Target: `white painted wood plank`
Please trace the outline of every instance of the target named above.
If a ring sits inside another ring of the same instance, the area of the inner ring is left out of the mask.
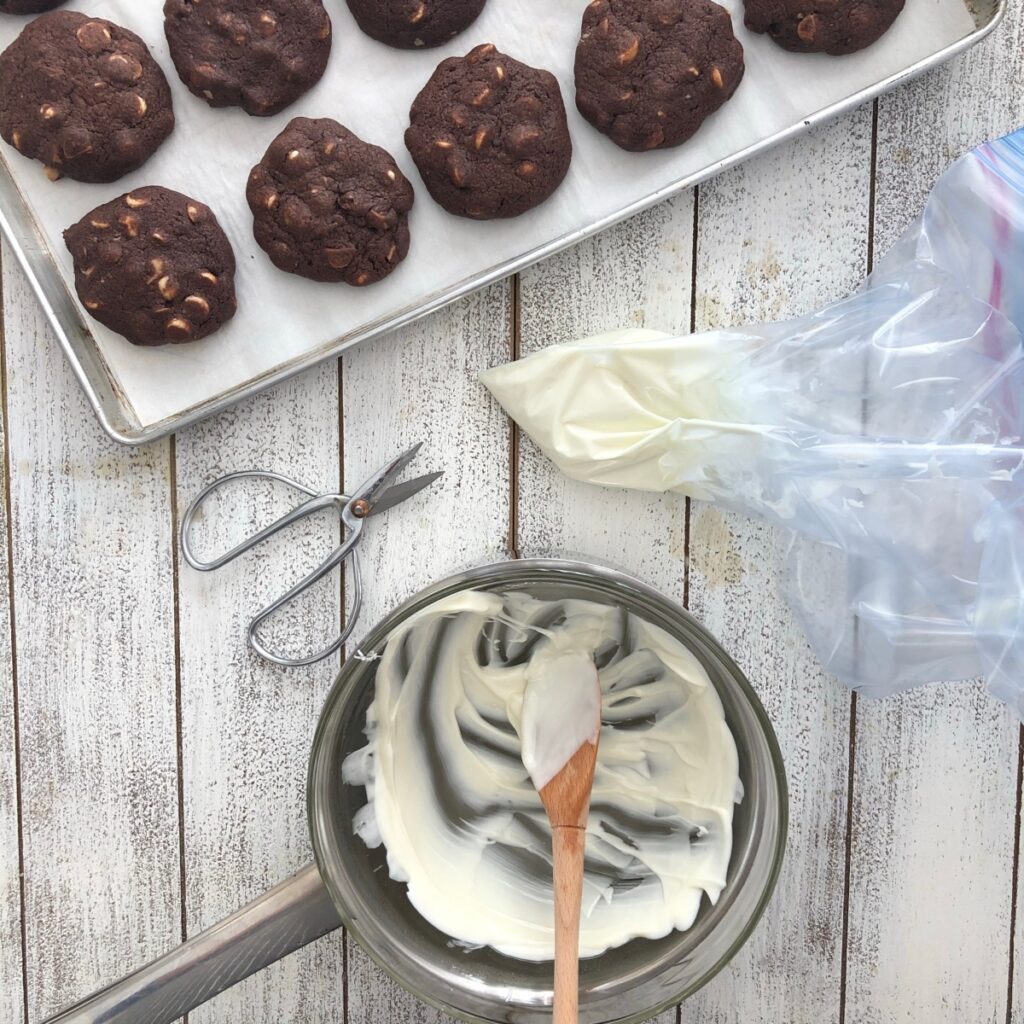
[[[520,352],[524,356],[543,347],[624,326],[639,326],[689,333],[693,238],[693,196],[689,191],[523,273],[520,285]],[[520,442],[516,548],[523,557],[562,555],[594,558],[644,578],[682,601],[684,581],[686,510],[683,498],[595,487],[565,478],[524,434]]]
[[[23,993],[20,886],[15,755],[15,734],[13,690],[11,685],[9,644],[2,653],[4,667],[3,680],[4,689],[0,701],[0,1019],[13,1022],[23,1020]]]
[[[28,1014],[33,1022],[167,948],[179,938],[180,924],[175,722],[175,687],[168,443],[131,451],[113,444],[101,432],[12,258],[4,259],[4,279],[15,618],[19,684],[26,901]]]
[[[487,398],[476,377],[485,368],[510,358],[512,313],[510,284],[504,281],[404,330],[348,353],[343,362],[345,480],[353,485],[409,445],[422,441],[425,447],[407,472],[409,476],[443,468],[446,476],[419,497],[368,523],[363,552],[365,595],[363,618],[355,636],[361,636],[389,610],[427,584],[469,566],[505,558],[510,506],[509,428],[502,413]],[[348,1020],[356,1024],[388,1024],[405,1019],[420,1024],[448,1018],[419,1003],[395,985],[349,940]]]
[[[1019,726],[1008,711],[985,693],[979,682],[936,685],[885,702],[858,702],[851,882],[847,1002],[848,1019],[866,1024],[923,1020],[944,1024],[968,1020],[982,1024],[1003,1024],[1006,1018],[1015,802]]]
[[[245,629],[251,617],[327,556],[339,537],[338,517],[325,514],[283,534],[221,570],[202,575],[181,562],[179,592],[186,907],[189,934],[207,927],[293,872],[312,857],[306,822],[305,779],[312,734],[326,692],[338,670],[338,656],[308,668],[283,669],[262,660],[246,646]],[[274,470],[321,490],[337,489],[339,472],[338,367],[331,362],[176,437],[178,517],[204,485],[224,473],[251,468]],[[189,1015],[192,1024],[269,1021],[326,1024],[341,1019],[343,1001],[343,942],[339,931],[254,976]],[[211,502],[196,535],[204,553],[220,553],[303,499],[302,495],[274,487],[242,484]],[[341,576],[336,572],[280,621],[272,633],[289,651],[313,650],[339,631]]]
[[[847,1017],[866,1024],[904,1020],[1004,1022],[1007,1012],[1014,820],[1017,779],[1018,724],[975,683],[935,687],[884,703],[858,703],[851,885]],[[957,61],[880,101],[875,245],[883,253],[920,209],[935,179],[955,157],[976,144],[1020,125],[1024,66],[1019,11],[1012,9],[994,37]]]
[[[448,1024],[453,1018],[419,1001],[394,982],[369,958],[352,938],[348,936],[348,1021],[352,1024],[396,1024],[401,1021],[410,1024]]]
[[[527,271],[521,276],[519,309],[520,351],[524,356],[548,345],[624,326],[639,326],[689,333],[693,238],[693,194],[689,191]],[[686,502],[680,497],[600,488],[570,480],[557,471],[527,436],[520,439],[516,545],[522,557],[566,556],[599,561],[641,577],[682,602],[685,578]],[[676,1021],[677,1011],[673,1007],[655,1018],[662,1024]]]
[[[694,502],[690,530],[690,606],[731,652],[758,692],[777,731],[787,768],[791,803],[787,856],[776,894],[753,938],[730,967],[683,1008],[683,1016],[712,1023],[750,1020],[839,1021],[842,944],[850,694],[823,673],[778,592],[778,535],[771,527]],[[707,329],[809,312],[848,293],[866,272],[872,112],[865,108],[794,143],[747,164],[700,188],[696,328]]]
[[[21,930],[20,875],[17,807],[17,772],[15,754],[15,683],[13,666],[8,574],[8,537],[9,519],[6,494],[8,467],[5,424],[0,420],[0,499],[0,1020],[16,1022],[24,1017]],[[2,312],[0,308],[0,341],[3,337]]]

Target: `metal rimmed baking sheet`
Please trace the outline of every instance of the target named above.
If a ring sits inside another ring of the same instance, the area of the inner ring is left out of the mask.
[[[254,119],[237,110],[212,110],[185,90],[168,59],[159,3],[141,5],[124,0],[76,0],[68,7],[111,18],[135,30],[149,43],[171,82],[178,124],[170,140],[146,166],[112,186],[47,181],[40,165],[0,146],[0,222],[106,432],[123,443],[140,444],[198,420],[371,337],[409,322],[871,98],[976,43],[998,23],[1006,0],[986,0],[965,7],[963,0],[911,0],[890,32],[867,51],[841,58],[789,54],[743,28],[739,0],[726,0],[746,53],[747,75],[733,99],[684,147],[647,154],[625,154],[584,122],[572,106],[572,61],[583,3],[558,7],[545,0],[491,0],[477,24],[446,47],[428,51],[394,51],[361,35],[340,0],[327,0],[335,26],[334,52],[325,79],[293,107],[272,119]],[[509,54],[556,72],[562,86],[576,149],[567,181],[547,204],[516,220],[478,223],[451,217],[431,202],[401,141],[409,103],[442,56],[462,53],[480,41],[492,41]],[[390,278],[365,290],[310,282],[277,272],[255,244],[244,194],[246,175],[272,138],[296,114],[334,117],[394,154],[417,190],[410,255]],[[239,315],[223,331],[201,343],[153,349],[137,349],[88,318],[72,293],[70,260],[60,240],[61,229],[98,204],[139,185],[157,183],[188,192],[215,208],[238,256]],[[0,19],[0,45],[6,45],[24,25],[24,18]]]

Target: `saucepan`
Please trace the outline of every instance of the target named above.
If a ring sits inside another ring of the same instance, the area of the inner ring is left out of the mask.
[[[719,972],[750,935],[774,888],[785,848],[788,806],[784,767],[773,729],[752,687],[719,644],[693,617],[649,586],[618,571],[582,562],[540,559],[506,562],[475,568],[428,587],[387,616],[361,643],[363,657],[346,660],[325,703],[313,741],[308,778],[308,817],[315,862],[238,912],[169,953],[51,1018],[50,1024],[168,1024],[196,1006],[291,951],[342,925],[384,970],[416,997],[462,1020],[484,1024],[538,1024],[551,1021],[552,965],[515,960],[488,948],[468,949],[433,928],[409,903],[404,886],[389,878],[384,851],[368,849],[353,832],[353,815],[366,801],[365,791],[342,782],[341,765],[347,755],[365,745],[363,726],[373,695],[377,653],[397,626],[439,599],[468,588],[500,592],[523,591],[542,600],[578,598],[621,607],[672,634],[701,661],[718,692],[737,745],[744,797],[735,810],[733,846],[726,887],[715,906],[705,897],[693,927],[658,940],[638,939],[581,963],[580,1020],[586,1023],[638,1022],[687,997]]]

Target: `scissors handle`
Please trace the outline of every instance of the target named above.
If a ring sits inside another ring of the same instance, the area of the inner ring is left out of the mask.
[[[343,508],[349,499],[345,495],[320,494],[283,475],[268,471],[246,470],[228,474],[212,482],[189,505],[182,520],[180,532],[180,541],[183,557],[190,566],[199,571],[210,571],[222,567],[265,540],[298,521],[326,508]],[[191,542],[194,519],[208,498],[215,492],[230,483],[241,479],[261,479],[281,483],[308,496],[308,499],[266,527],[216,558],[208,561],[201,560],[194,553]]]
[[[360,614],[362,603],[362,584],[360,566],[356,547],[361,535],[362,521],[358,521],[351,529],[347,538],[324,562],[277,599],[267,606],[252,619],[248,628],[248,642],[257,653],[275,664],[287,667],[301,667],[313,664],[329,656],[339,649],[351,635]],[[341,633],[328,645],[319,651],[304,657],[291,657],[271,651],[258,637],[258,630],[262,623],[282,607],[314,584],[350,556],[351,556],[353,588],[352,605]]]
[[[220,568],[287,527],[323,509],[334,508],[341,514],[350,499],[344,494],[321,494],[284,475],[268,471],[246,470],[231,473],[217,479],[200,492],[187,508],[181,523],[180,541],[183,558],[194,569],[205,572]],[[248,625],[248,639],[250,646],[265,659],[282,666],[299,667],[313,664],[331,655],[343,645],[354,629],[362,606],[363,592],[359,562],[355,548],[360,538],[363,520],[350,517],[345,522],[348,534],[344,542],[335,549],[327,559],[275,601],[263,609]],[[195,519],[208,498],[227,484],[244,479],[267,480],[282,484],[306,495],[307,499],[272,523],[214,559],[205,561],[198,558],[192,548],[192,531]],[[269,650],[257,635],[259,627],[275,612],[337,567],[350,555],[352,564],[352,605],[343,630],[329,645],[317,652],[301,658],[293,658]]]

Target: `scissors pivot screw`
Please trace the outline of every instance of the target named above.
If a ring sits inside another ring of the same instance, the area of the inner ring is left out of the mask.
[[[356,517],[361,519],[367,517],[372,509],[369,502],[361,498],[353,501],[351,508],[352,514]]]

